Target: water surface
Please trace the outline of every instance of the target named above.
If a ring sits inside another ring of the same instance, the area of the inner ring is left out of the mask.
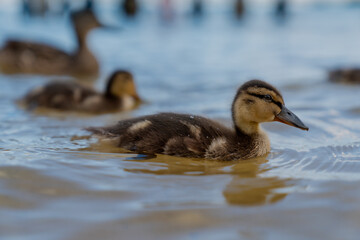
[[[359,38],[359,9],[339,8],[303,8],[294,10],[290,20],[282,24],[270,18],[270,13],[264,8],[254,9],[244,22],[235,22],[222,11],[214,11],[203,19],[192,20],[180,15],[172,22],[163,24],[158,17],[150,13],[133,22],[125,22],[119,18],[103,17],[123,26],[123,32],[94,31],[89,38],[90,45],[102,65],[101,79],[94,84],[100,90],[104,89],[106,77],[116,68],[128,69],[134,73],[140,94],[149,102],[132,112],[94,116],[65,115],[57,113],[29,113],[14,103],[32,87],[48,82],[50,78],[35,76],[0,76],[0,160],[0,231],[2,239],[187,239],[358,239],[360,232],[360,161],[359,86],[336,85],[326,82],[326,70],[334,66],[360,65]],[[259,78],[270,82],[279,88],[283,94],[287,107],[297,114],[310,128],[309,133],[277,123],[263,124],[272,142],[272,153],[262,158],[244,161],[227,162],[122,153],[119,149],[98,145],[82,128],[90,126],[104,126],[126,118],[164,111],[183,112],[202,115],[222,121],[231,126],[230,105],[237,87],[250,78]],[[9,22],[0,21],[1,40],[3,43],[8,35],[49,42],[70,51],[74,46],[72,36],[67,24],[60,19],[46,21],[34,20],[26,24],[14,16],[3,15]],[[57,27],[57,34],[48,30]]]

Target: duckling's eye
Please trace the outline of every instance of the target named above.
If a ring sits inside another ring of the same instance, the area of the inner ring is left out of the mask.
[[[267,101],[272,101],[272,99],[271,95],[267,94],[266,96],[265,94],[263,98]]]

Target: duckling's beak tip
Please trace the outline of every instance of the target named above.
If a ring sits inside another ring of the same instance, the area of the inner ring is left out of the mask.
[[[281,122],[288,125],[298,128],[302,130],[309,131],[309,129],[296,115],[284,106],[283,105],[282,110],[278,115],[276,115],[274,120],[277,121]]]

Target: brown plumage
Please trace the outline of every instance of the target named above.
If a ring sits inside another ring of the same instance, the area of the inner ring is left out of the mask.
[[[338,83],[353,84],[359,84],[360,82],[360,69],[358,68],[350,68],[346,69],[335,69],[329,72],[328,76],[329,80],[329,81]]]
[[[92,12],[88,10],[83,10],[72,14],[71,19],[77,36],[78,48],[72,53],[67,53],[54,47],[45,44],[13,40],[9,40],[0,51],[0,69],[3,73],[10,74],[29,74],[52,75],[69,75],[81,78],[96,77],[99,71],[99,66],[96,59],[87,46],[86,37],[91,30],[101,25]]]
[[[60,110],[67,111],[72,111],[90,113],[102,113],[129,110],[137,106],[141,101],[137,93],[133,79],[132,74],[126,71],[116,71],[110,78],[107,84],[106,90],[104,94],[74,82],[53,82],[41,87],[35,89],[30,92],[19,102],[29,109],[34,109],[38,107]]]
[[[246,83],[239,88],[232,105],[232,112],[234,127],[228,128],[216,122],[203,117],[191,115],[170,113],[162,113],[154,115],[145,116],[119,122],[114,126],[102,128],[90,128],[86,129],[105,140],[111,140],[119,147],[136,152],[152,154],[156,153],[186,157],[193,157],[224,160],[245,159],[256,157],[264,155],[270,151],[270,144],[266,133],[262,131],[259,125],[261,122],[278,121],[306,130],[308,129],[298,118],[285,107],[281,94],[272,86],[260,80],[253,80]]]

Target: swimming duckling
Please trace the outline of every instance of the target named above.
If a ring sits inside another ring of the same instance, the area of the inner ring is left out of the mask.
[[[31,109],[38,107],[43,107],[51,109],[82,112],[89,113],[100,113],[113,112],[134,109],[141,101],[137,93],[132,74],[126,71],[115,71],[108,81],[105,93],[99,93],[91,89],[77,83],[71,82],[53,82],[48,84],[43,87],[37,88],[29,92],[20,102],[22,104]]]
[[[77,36],[78,48],[77,50],[70,54],[56,48],[43,44],[23,41],[9,40],[0,51],[0,69],[3,73],[10,74],[29,74],[52,75],[69,75],[81,78],[92,77],[97,77],[99,70],[99,65],[96,59],[87,46],[86,37],[92,29],[102,26],[91,11],[87,10],[83,10],[74,13],[70,16]]]
[[[360,83],[360,69],[358,68],[349,68],[347,69],[337,69],[330,71],[328,75],[329,81],[339,83],[352,84],[356,84]]]
[[[238,90],[232,105],[232,117],[234,124],[234,128],[230,129],[214,121],[203,117],[191,115],[171,113],[163,113],[135,118],[118,122],[115,126],[100,128],[87,128],[86,130],[90,131],[104,140],[110,140],[119,147],[128,150],[140,153],[173,155],[184,157],[204,158],[224,160],[247,159],[265,155],[270,151],[270,143],[266,133],[261,130],[260,123],[265,122],[277,121],[305,130],[309,130],[298,117],[285,107],[283,99],[279,91],[269,84],[259,80],[251,80],[242,85]]]

